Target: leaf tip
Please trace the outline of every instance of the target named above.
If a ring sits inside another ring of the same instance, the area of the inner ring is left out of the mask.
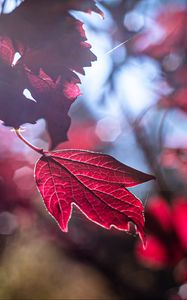
[[[150,174],[144,174],[146,175],[145,182],[148,181],[152,180],[156,180],[156,177],[154,175]]]
[[[139,230],[141,231],[138,231],[138,234],[140,238],[142,245],[142,246],[145,251],[147,244],[146,236],[143,230]]]

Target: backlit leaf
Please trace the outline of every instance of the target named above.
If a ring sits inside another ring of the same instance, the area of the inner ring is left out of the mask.
[[[44,154],[37,163],[35,171],[36,183],[43,198],[48,211],[56,220],[63,231],[67,231],[68,222],[71,216],[72,210],[72,205],[76,205],[86,216],[90,220],[110,230],[112,226],[120,230],[129,230],[129,222],[133,222],[136,226],[137,232],[144,241],[144,225],[143,206],[140,200],[135,197],[127,188],[145,182],[154,178],[153,176],[143,173],[125,165],[108,155],[80,150],[63,150],[58,152],[44,152]]]
[[[55,147],[61,142],[67,140],[67,134],[70,124],[70,118],[68,114],[69,109],[74,100],[81,94],[77,84],[81,81],[75,72],[84,73],[84,67],[91,66],[91,62],[96,60],[96,56],[90,51],[91,46],[86,41],[86,36],[83,27],[83,23],[71,16],[69,10],[81,10],[89,13],[93,11],[103,15],[93,0],[89,0],[79,1],[75,0],[69,1],[63,0],[25,0],[12,13],[0,15],[0,118],[5,125],[17,128],[25,123],[35,123],[38,119],[43,118],[46,120],[48,130],[51,140],[51,148]],[[29,100],[22,94],[25,89],[28,89],[35,101]],[[19,59],[15,60],[15,54],[19,54]]]

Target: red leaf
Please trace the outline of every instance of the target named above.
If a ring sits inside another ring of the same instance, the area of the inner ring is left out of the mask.
[[[54,148],[59,143],[67,140],[67,132],[70,125],[70,118],[68,114],[69,109],[74,100],[80,95],[78,84],[80,80],[74,71],[84,74],[84,67],[91,66],[91,62],[96,60],[96,56],[90,51],[91,46],[86,41],[86,36],[83,27],[83,23],[77,20],[69,14],[69,9],[74,9],[89,12],[94,11],[102,15],[101,11],[97,8],[94,0],[73,0],[69,1],[55,0],[25,0],[12,13],[0,15],[0,120],[3,120],[5,125],[17,128],[24,123],[35,123],[38,119],[43,118],[46,120],[49,134],[51,138],[51,148]],[[36,102],[28,100],[23,94],[24,89],[29,89]],[[19,60],[15,63],[13,63],[15,52],[19,52],[20,56]]]
[[[128,222],[132,222],[136,225],[137,231],[144,241],[144,227],[143,206],[141,202],[130,192],[126,188],[145,182],[154,178],[153,176],[143,173],[125,165],[108,155],[80,150],[64,150],[57,152],[45,152],[36,165],[35,173],[37,185],[49,212],[56,220],[63,231],[67,231],[68,222],[72,212],[72,205],[76,205],[86,216],[90,220],[110,230],[112,226],[120,230],[129,230]]]
[[[97,60],[95,56],[90,50],[90,45],[86,43],[86,36],[83,27],[83,23],[74,18],[69,14],[69,10],[74,9],[89,12],[94,11],[102,15],[102,12],[97,8],[94,0],[75,0],[71,1],[53,0],[39,0],[35,1],[31,0],[24,0],[14,11],[9,14],[4,14],[0,15],[0,35],[9,37],[13,41],[16,51],[22,55],[20,62],[37,74],[41,68],[50,76],[55,79],[62,74],[65,76],[67,70],[76,71],[82,73],[84,73],[83,67],[91,65],[91,61]]]

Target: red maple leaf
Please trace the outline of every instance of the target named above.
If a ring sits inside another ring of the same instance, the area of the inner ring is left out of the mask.
[[[5,125],[17,128],[24,123],[35,123],[38,119],[43,118],[46,120],[49,133],[52,142],[50,147],[53,148],[59,143],[67,139],[67,131],[70,125],[70,120],[68,113],[70,106],[80,93],[79,87],[76,84],[81,82],[74,71],[84,74],[83,67],[90,66],[92,61],[96,60],[95,56],[90,50],[90,45],[86,42],[86,36],[83,27],[83,23],[77,20],[68,13],[70,9],[82,10],[88,12],[94,11],[98,13],[102,14],[95,4],[94,0],[77,1],[45,0],[25,0],[12,13],[0,15],[0,119],[4,121]],[[22,94],[25,88],[30,90],[32,95],[37,102],[30,101]],[[19,60],[14,64],[12,64],[16,52],[19,52],[20,56]]]
[[[12,65],[13,60],[15,51],[12,41],[6,37],[0,37],[0,119],[3,120],[5,125],[10,126],[17,128],[22,124],[28,122],[33,123],[37,120],[35,114],[35,109],[36,105],[33,101],[29,101],[23,94],[23,90],[26,88],[25,83],[25,75],[23,71],[15,65]]]
[[[47,74],[53,78],[65,73],[67,69],[83,72],[83,67],[91,65],[91,61],[96,59],[95,55],[90,50],[90,45],[86,43],[86,36],[83,27],[83,23],[73,17],[69,14],[69,10],[72,9],[80,10],[88,12],[94,11],[102,15],[102,13],[96,6],[94,0],[84,0],[80,1],[76,0],[71,1],[53,0],[26,0],[10,14],[4,14],[0,16],[0,35],[9,37],[13,42],[16,51],[17,51],[22,55],[21,62],[25,64],[33,71],[37,73],[42,68]]]
[[[44,152],[44,154],[39,160],[36,165],[35,171],[36,183],[43,198],[48,211],[56,220],[63,231],[67,231],[68,222],[72,212],[72,205],[77,206],[86,216],[90,220],[105,228],[110,229],[112,226],[120,230],[129,230],[129,222],[133,222],[136,226],[137,232],[144,241],[144,227],[143,204],[126,188],[145,182],[154,178],[153,176],[143,173],[125,165],[108,155],[80,150],[63,150],[54,152]]]

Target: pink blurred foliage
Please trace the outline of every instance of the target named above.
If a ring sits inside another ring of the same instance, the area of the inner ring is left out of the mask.
[[[133,43],[133,48],[136,53],[143,53],[148,55],[157,59],[162,58],[169,53],[173,52],[178,50],[178,48],[185,47],[187,46],[186,39],[185,40],[186,33],[187,15],[187,11],[173,4],[166,5],[157,11],[156,16],[150,21],[141,34],[138,35],[135,39]]]
[[[158,61],[161,67],[162,72],[163,82],[169,87],[168,91],[161,89],[161,94],[158,103],[158,108],[178,108],[187,113],[187,104],[186,100],[187,92],[187,60],[186,56],[187,44],[186,39],[187,29],[187,9],[172,3],[165,5],[160,9],[159,9],[153,18],[147,22],[148,24],[142,32],[134,40],[132,44],[132,51],[137,54],[144,54]]]
[[[17,138],[15,134],[6,128],[1,125],[0,136],[1,143],[0,152],[0,167],[1,171],[0,182],[0,193],[1,197],[0,206],[0,220],[3,215],[8,212],[12,214],[13,218],[16,220],[17,226],[24,226],[25,222],[22,220],[26,220],[28,225],[35,216],[34,208],[33,204],[32,197],[34,197],[36,191],[33,174],[34,160],[33,163],[28,159],[28,154],[24,147]]]

